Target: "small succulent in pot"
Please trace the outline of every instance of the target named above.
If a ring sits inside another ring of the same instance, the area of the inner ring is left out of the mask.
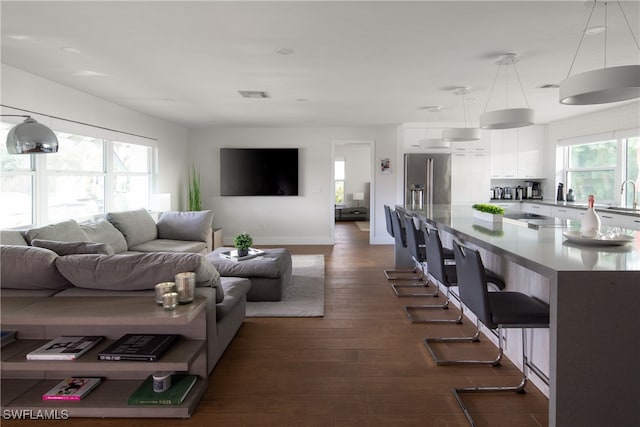
[[[238,252],[238,256],[242,257],[243,256],[247,256],[249,249],[253,243],[252,237],[248,233],[244,232],[235,236],[233,241],[236,248]]]

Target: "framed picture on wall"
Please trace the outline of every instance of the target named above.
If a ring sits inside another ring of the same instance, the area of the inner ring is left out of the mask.
[[[380,160],[380,169],[382,174],[390,174],[391,172],[390,163],[390,159],[388,158],[384,158]]]

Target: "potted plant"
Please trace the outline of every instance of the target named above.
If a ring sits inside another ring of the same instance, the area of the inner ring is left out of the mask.
[[[473,210],[473,217],[481,220],[494,223],[501,223],[504,212],[504,208],[494,205],[481,203],[479,204],[475,204],[472,206]]]
[[[196,170],[195,166],[193,166],[189,173],[188,193],[189,203],[189,211],[201,211],[200,185],[200,174]]]
[[[252,237],[248,233],[244,232],[235,236],[233,241],[235,246],[237,250],[238,257],[243,257],[248,255],[249,249],[253,243]]]

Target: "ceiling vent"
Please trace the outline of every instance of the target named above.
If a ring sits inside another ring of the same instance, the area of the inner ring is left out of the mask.
[[[552,89],[559,88],[559,84],[542,84],[538,86],[537,87],[537,88],[544,89]]]
[[[270,98],[270,95],[265,91],[245,91],[242,90],[238,91],[242,97],[247,98]]]

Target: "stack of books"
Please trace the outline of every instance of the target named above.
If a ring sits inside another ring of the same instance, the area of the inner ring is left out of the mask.
[[[98,354],[98,360],[115,361],[137,361],[156,362],[178,339],[181,335],[173,334],[126,334]]]
[[[17,332],[14,330],[2,330],[4,331],[0,331],[0,347],[3,347],[8,344],[14,341],[15,341]]]
[[[131,395],[128,400],[129,405],[181,405],[198,379],[197,375],[183,374],[172,376],[170,388],[163,392],[155,392],[153,389],[153,377],[149,376]]]
[[[95,346],[98,342],[102,340],[103,336],[62,336],[53,340],[31,352],[26,355],[27,360],[75,360]]]
[[[42,395],[42,400],[55,400],[76,401],[80,400],[101,383],[102,378],[92,377],[71,377],[63,380],[51,389]]]

